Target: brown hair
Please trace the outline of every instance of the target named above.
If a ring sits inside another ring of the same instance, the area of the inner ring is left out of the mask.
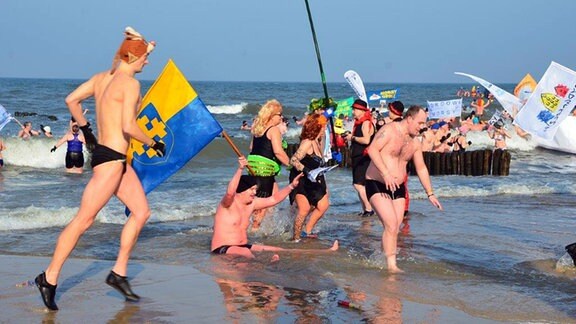
[[[327,122],[326,118],[322,115],[318,114],[310,114],[307,118],[302,128],[302,131],[300,136],[300,140],[308,139],[313,140],[317,138],[320,133]]]

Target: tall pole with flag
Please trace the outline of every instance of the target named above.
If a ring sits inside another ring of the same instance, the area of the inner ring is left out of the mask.
[[[326,81],[321,59],[320,52],[316,35],[312,17],[308,0],[305,0],[306,7],[310,25],[317,58],[323,87],[325,99],[324,97],[324,107],[327,109],[330,102]],[[330,124],[332,137],[331,144],[333,151],[338,152],[338,148],[336,144],[336,135],[334,129],[334,123],[331,114],[329,118]]]

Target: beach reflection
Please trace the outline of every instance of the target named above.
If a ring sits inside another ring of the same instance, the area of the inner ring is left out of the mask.
[[[273,322],[277,315],[277,311],[278,304],[284,293],[277,287],[257,282],[242,282],[229,279],[216,278],[215,280],[219,287],[223,295],[225,306],[229,316],[229,320],[243,322],[248,315],[253,315],[258,319],[268,322]]]

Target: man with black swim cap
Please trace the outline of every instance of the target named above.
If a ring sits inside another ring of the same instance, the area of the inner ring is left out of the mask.
[[[211,246],[211,250],[212,254],[228,254],[241,256],[249,258],[255,258],[253,252],[271,251],[275,252],[280,251],[305,251],[309,252],[330,251],[334,251],[338,249],[338,244],[337,240],[330,249],[324,250],[318,250],[284,249],[279,247],[257,244],[248,244],[247,230],[250,224],[250,216],[254,210],[272,207],[282,202],[299,183],[303,173],[293,179],[289,185],[277,191],[269,197],[263,198],[257,196],[257,183],[255,177],[241,174],[248,163],[245,157],[241,156],[238,160],[239,167],[234,174],[228,185],[226,193],[217,208],[214,221],[214,228]],[[272,260],[275,261],[279,259],[278,255],[274,255]]]

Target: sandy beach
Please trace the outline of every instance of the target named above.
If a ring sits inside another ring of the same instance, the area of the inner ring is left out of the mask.
[[[3,265],[0,270],[0,286],[2,290],[0,301],[2,308],[0,319],[1,323],[76,323],[80,322],[101,323],[200,323],[233,322],[245,323],[258,322],[278,322],[313,321],[314,317],[307,318],[295,315],[294,309],[281,300],[276,310],[271,310],[268,304],[255,301],[251,306],[240,296],[233,298],[225,298],[214,278],[200,272],[192,267],[141,263],[131,263],[131,272],[137,275],[132,281],[133,289],[143,297],[139,303],[128,303],[115,291],[103,283],[104,279],[113,263],[108,261],[77,259],[70,259],[63,270],[58,290],[57,302],[60,308],[58,312],[48,311],[43,305],[36,287],[29,284],[37,272],[45,266],[49,260],[43,257],[0,256],[0,261]],[[323,319],[333,322],[358,322],[364,320],[370,320],[400,323],[461,323],[467,321],[477,323],[492,322],[473,317],[455,309],[439,306],[419,304],[404,300],[399,307],[391,307],[389,313],[383,313],[377,318],[366,317],[361,310],[339,307],[336,300],[329,305],[309,305],[326,310]]]

